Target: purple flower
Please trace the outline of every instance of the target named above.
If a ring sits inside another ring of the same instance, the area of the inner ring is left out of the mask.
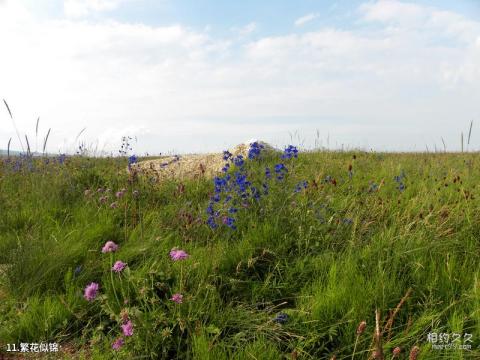
[[[116,244],[112,241],[107,241],[102,249],[102,253],[114,252],[118,249],[118,245]]]
[[[99,288],[99,284],[92,282],[85,288],[84,293],[84,298],[88,301],[93,301],[97,295],[98,290]]]
[[[175,249],[175,248],[170,251],[170,256],[173,261],[185,260],[186,259],[189,257],[189,253],[188,255],[184,250]]]
[[[179,293],[177,293],[173,295],[170,299],[172,301],[178,304],[184,303],[183,302],[183,295]]]
[[[112,345],[112,349],[116,350],[117,352],[124,344],[124,340],[123,338],[119,338],[115,340]]]
[[[116,197],[119,198],[123,197],[124,193],[123,191],[119,191],[117,192],[116,193]]]
[[[116,261],[112,268],[112,271],[119,273],[125,268],[127,264],[119,260],[117,261]]]
[[[124,336],[132,336],[133,334],[133,325],[131,321],[129,319],[125,324],[121,325],[121,326]]]
[[[110,208],[114,209],[118,207],[117,203],[115,202],[114,202],[110,204]]]

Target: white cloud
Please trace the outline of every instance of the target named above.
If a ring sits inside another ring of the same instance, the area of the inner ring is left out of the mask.
[[[279,143],[288,132],[300,129],[313,132],[317,127],[325,136],[328,132],[341,143],[352,144],[365,143],[380,148],[411,149],[415,142],[420,141],[419,148],[423,150],[424,133],[430,139],[444,137],[448,143],[457,143],[459,120],[467,122],[478,113],[476,94],[480,93],[480,24],[461,15],[426,7],[401,7],[404,3],[390,1],[363,5],[358,15],[365,22],[378,24],[374,28],[367,26],[360,31],[325,28],[301,34],[261,37],[255,40],[238,39],[237,35],[216,37],[207,31],[196,31],[182,25],[160,27],[109,21],[80,21],[73,19],[38,21],[16,2],[7,2],[6,11],[0,12],[0,42],[5,50],[0,58],[0,96],[9,102],[21,133],[33,134],[36,117],[41,115],[40,134],[52,126],[51,145],[53,149],[73,150],[75,137],[84,126],[88,128],[81,138],[91,144],[98,140],[100,149],[115,150],[121,135],[139,135],[138,151],[158,152],[174,148],[183,151],[217,150],[250,137],[264,138]],[[0,149],[15,134],[6,112],[0,108]],[[391,6],[397,11],[397,17],[389,15]]]
[[[116,9],[122,2],[125,2],[125,0],[64,0],[64,12],[66,16],[71,17],[83,17],[88,15],[91,13],[109,11]]]
[[[304,25],[310,22],[319,17],[319,14],[317,13],[311,13],[297,19],[294,23],[295,26],[299,27]]]
[[[242,27],[233,27],[231,30],[237,33],[242,37],[247,36],[251,34],[256,31],[258,27],[256,23],[255,22],[251,22],[246,25]]]

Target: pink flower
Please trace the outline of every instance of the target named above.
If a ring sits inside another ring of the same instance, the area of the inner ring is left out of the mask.
[[[177,293],[175,294],[169,299],[175,302],[175,303],[179,304],[183,303],[183,295],[179,293]]]
[[[116,261],[112,268],[112,271],[119,273],[125,268],[127,264],[119,260],[117,261]]]
[[[119,350],[124,344],[124,340],[123,338],[119,338],[117,339],[113,342],[112,347],[115,350]]]
[[[173,261],[176,261],[183,260],[189,257],[189,253],[188,255],[184,250],[175,249],[175,248],[170,251],[170,256]]]
[[[102,249],[102,253],[114,252],[118,249],[118,245],[116,244],[112,241],[107,241]]]
[[[99,284],[92,282],[85,288],[84,293],[84,298],[88,301],[93,301],[97,295],[98,290],[99,288]]]
[[[124,336],[132,336],[133,334],[133,325],[131,321],[129,319],[125,324],[121,325]]]

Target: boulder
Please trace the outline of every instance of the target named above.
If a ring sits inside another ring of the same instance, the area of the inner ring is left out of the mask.
[[[163,156],[159,158],[139,162],[132,165],[130,171],[134,171],[139,174],[147,175],[150,178],[160,181],[167,179],[193,179],[203,177],[212,178],[220,173],[226,162],[223,158],[224,153],[211,153],[209,154],[192,154],[177,156]],[[228,150],[234,156],[242,155],[244,159],[248,159],[248,152],[250,148],[250,144],[256,142],[264,146],[261,152],[279,152],[279,150],[265,142],[253,139],[238,145]]]

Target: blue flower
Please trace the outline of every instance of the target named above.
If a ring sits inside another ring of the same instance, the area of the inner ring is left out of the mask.
[[[207,221],[207,224],[213,229],[217,228],[218,226],[215,221],[214,217],[210,216]]]
[[[254,143],[250,144],[250,148],[248,154],[248,158],[250,159],[254,159],[260,155],[261,149],[265,148],[264,147],[264,145],[260,144],[257,142],[252,142]]]
[[[138,160],[137,156],[133,155],[128,158],[128,162],[129,166],[138,162]]]
[[[82,269],[82,265],[79,265],[75,268],[74,273],[74,277],[77,277],[80,273]]]
[[[58,158],[58,162],[61,164],[63,164],[64,163],[66,158],[66,154],[60,154]]]
[[[268,166],[265,170],[265,177],[268,179],[272,178],[271,177],[271,172],[269,167]]]
[[[237,212],[239,210],[236,208],[232,207],[228,209],[229,213],[233,213],[232,214]]]
[[[295,189],[294,192],[297,193],[304,189],[306,189],[308,185],[307,181],[303,180],[305,181],[300,182],[297,184]]]
[[[206,211],[208,215],[212,215],[213,217],[214,213],[213,204],[211,201],[208,206]]]
[[[288,170],[285,166],[285,165],[281,163],[275,165],[274,170],[277,175],[277,180],[281,180],[283,179],[286,172],[288,172]]]
[[[286,323],[288,320],[288,315],[284,313],[280,313],[276,315],[276,317],[272,320],[277,323],[282,324]]]
[[[269,191],[269,188],[267,184],[265,183],[263,183],[262,186],[264,190],[264,195],[268,195]]]
[[[228,150],[224,150],[226,151],[223,151],[223,160],[227,160],[231,158],[232,156],[232,155]]]
[[[224,217],[223,222],[224,224],[233,229],[236,229],[236,226],[234,225],[235,221],[235,219],[230,217]]]
[[[212,199],[214,202],[219,202],[220,200],[220,196],[219,194],[215,194]]]
[[[244,164],[244,160],[242,155],[239,155],[233,159],[234,164],[238,167],[242,167]]]
[[[226,173],[226,171],[227,173],[230,167],[230,164],[228,163],[227,162],[223,168],[222,167],[222,172]]]
[[[283,159],[291,159],[292,157],[297,158],[298,156],[298,150],[295,146],[291,145],[290,144],[287,148],[286,147],[282,156]]]

